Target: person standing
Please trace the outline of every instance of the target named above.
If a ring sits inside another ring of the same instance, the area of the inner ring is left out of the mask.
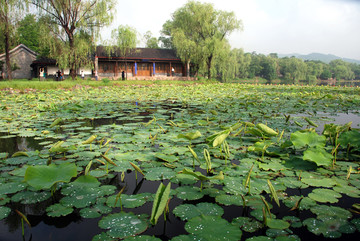
[[[44,76],[44,70],[45,69],[41,68],[39,70],[39,79],[40,81],[43,80]]]
[[[81,71],[81,77],[84,81],[84,71]]]
[[[171,73],[172,71],[172,76],[174,76],[175,72],[174,66],[173,68],[172,66],[172,70]]]

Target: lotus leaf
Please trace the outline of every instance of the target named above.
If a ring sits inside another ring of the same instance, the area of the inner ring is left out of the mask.
[[[328,166],[332,164],[332,161],[334,157],[323,149],[315,148],[308,148],[304,153],[303,159],[309,161],[316,163],[317,166]]]
[[[143,193],[139,194],[129,195],[125,194],[121,194],[120,199],[121,197],[121,203],[124,208],[134,208],[139,207],[145,204],[151,196],[151,194],[149,193]],[[107,206],[112,207],[114,207],[115,202],[117,195],[113,195],[113,196],[108,197],[106,202]],[[116,207],[120,207],[120,202],[116,202]]]
[[[145,179],[153,181],[163,180],[168,179],[174,178],[176,174],[177,173],[169,168],[163,167],[154,167],[156,168],[146,169],[145,178]]]
[[[120,239],[126,238],[144,232],[148,227],[146,222],[142,220],[142,219],[139,215],[135,215],[132,213],[119,212],[121,213],[116,213],[103,217],[99,222],[99,227],[104,229],[108,229],[107,233],[110,237]]]
[[[251,233],[257,231],[263,227],[262,223],[259,222],[252,218],[248,217],[237,217],[232,220],[232,224],[236,226],[239,226],[243,231]]]
[[[210,203],[198,203],[196,206],[191,204],[183,204],[178,206],[174,208],[173,213],[182,220],[185,221],[200,215],[211,216],[222,216],[224,212],[222,208],[216,204]]]
[[[302,182],[310,186],[319,187],[325,187],[329,188],[335,186],[337,184],[335,180],[330,178],[324,178],[320,179],[314,178],[302,178],[301,181]]]
[[[350,222],[358,229],[356,230],[360,231],[360,218],[355,218],[357,219],[354,219]]]
[[[206,239],[198,237],[195,235],[189,234],[191,235],[180,235],[175,237],[170,240],[172,241],[205,241]]]
[[[153,236],[143,235],[139,235],[141,236],[131,237],[124,239],[124,241],[160,241],[162,240]]]
[[[357,130],[350,130],[352,131],[348,131],[341,134],[338,140],[342,147],[347,148],[348,145],[358,148],[360,147],[360,132]]]
[[[178,187],[176,190],[177,194],[176,196],[181,199],[186,200],[197,200],[203,197],[204,195],[205,194],[201,192],[200,188],[192,186],[185,186],[181,187]]]
[[[10,214],[11,210],[9,207],[0,206],[0,220],[4,219],[5,218]]]
[[[258,208],[256,209],[251,211],[250,214],[259,221],[261,221],[261,223],[264,219],[263,212],[262,208]],[[267,219],[275,219],[276,217],[275,215],[271,213],[271,217],[270,218],[268,213],[267,215],[266,213]],[[264,207],[264,205],[260,206],[263,207]]]
[[[34,204],[47,200],[52,195],[48,192],[39,192],[23,191],[25,192],[20,192],[12,196],[11,200],[14,202],[20,202],[23,204]]]
[[[183,138],[191,141],[192,140],[193,140],[200,137],[201,135],[200,131],[197,130],[196,132],[191,132],[184,134],[180,134],[179,133],[178,138]]]
[[[198,180],[193,176],[185,174],[179,173],[177,173],[175,177],[171,179],[172,184],[173,183],[189,185],[195,184]]]
[[[325,189],[317,188],[319,189],[314,189],[312,192],[308,194],[308,197],[316,201],[325,203],[327,202],[331,203],[335,203],[339,201],[338,198],[341,198],[341,194],[329,189]]]
[[[326,138],[325,136],[320,136],[315,132],[304,132],[299,131],[292,133],[290,139],[295,147],[299,148],[308,147],[319,147],[321,148],[325,146]]]
[[[73,208],[71,207],[67,207],[63,205],[59,204],[54,204],[46,208],[47,215],[50,217],[56,217],[65,216],[72,213],[73,212]]]
[[[111,212],[112,210],[113,209],[101,203],[96,203],[95,205],[89,208],[84,208],[80,210],[80,213],[81,217],[86,218],[97,218],[101,216],[103,214],[107,214]]]
[[[243,201],[240,195],[230,195],[222,194],[224,195],[219,195],[215,197],[216,202],[220,203],[221,204],[226,206],[233,205],[239,206],[243,205]]]
[[[346,220],[352,217],[352,216],[351,212],[347,210],[340,207],[332,206],[320,205],[315,206],[310,208],[311,212],[312,212],[317,215],[318,219],[321,219],[329,217],[333,217]]]
[[[298,217],[292,216],[286,216],[282,218],[284,219],[282,220],[284,220],[290,223],[291,227],[295,228],[299,228],[302,227],[302,223],[300,219]]]
[[[0,195],[6,194],[10,194],[15,193],[21,191],[25,189],[27,185],[23,183],[17,182],[11,182],[7,183],[2,183],[0,186]]]
[[[302,201],[301,199],[298,209],[299,207],[299,210],[305,210],[309,209],[314,206],[316,205],[316,201],[307,197],[303,197]],[[283,201],[285,205],[289,208],[293,208],[299,201],[301,197],[299,196],[290,196],[290,197],[286,199]]]
[[[161,160],[167,162],[171,163],[176,161],[178,160],[175,156],[171,155],[165,155],[161,153],[158,153],[154,156]]]
[[[280,219],[278,219],[270,218],[266,220],[266,224],[269,228],[276,229],[286,229],[290,227],[290,223],[284,220]]]
[[[94,236],[92,240],[93,241],[115,241],[119,239],[115,239],[109,236],[107,233],[103,232],[99,234]]]
[[[351,233],[355,232],[356,228],[350,224],[350,223],[343,219],[338,219],[334,217],[330,216],[331,217],[325,217],[327,218],[321,220],[313,218],[309,218],[305,220],[303,222],[306,227],[307,225],[308,230],[313,233],[317,235],[323,234],[325,238],[340,238],[343,232],[344,233]]]
[[[203,216],[198,216],[191,219],[185,224],[185,229],[190,233],[197,236],[199,239],[210,240],[214,241],[219,240],[230,240],[228,241],[236,240],[240,240],[242,235],[242,231],[237,227],[229,223],[224,219],[218,216],[205,216],[201,215]]]
[[[71,178],[77,176],[77,168],[75,164],[64,163],[59,165],[51,164],[48,166],[38,165],[40,166],[30,166],[26,171],[24,180],[31,186],[39,190],[42,189],[48,189],[56,183],[61,182],[70,182]]]
[[[269,237],[265,236],[256,236],[254,237],[248,238],[244,241],[272,241],[273,239]]]

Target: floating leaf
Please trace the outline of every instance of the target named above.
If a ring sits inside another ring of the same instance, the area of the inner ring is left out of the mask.
[[[323,147],[325,146],[326,138],[325,136],[320,136],[315,132],[304,132],[298,131],[293,133],[292,132],[290,139],[294,146],[298,148],[309,147]]]
[[[308,197],[316,201],[324,203],[328,202],[331,203],[335,203],[339,201],[338,198],[341,198],[341,194],[329,189],[324,189],[318,188],[320,189],[314,189],[310,194],[309,192]]]
[[[176,137],[181,138],[183,138],[191,141],[192,140],[193,140],[200,137],[201,135],[200,131],[197,130],[196,132],[191,132],[184,134],[180,134]]]
[[[0,220],[4,219],[5,218],[10,214],[11,210],[9,207],[1,206],[0,207]]]
[[[211,241],[223,240],[221,241],[227,240],[231,241],[236,240],[240,240],[242,235],[242,231],[237,227],[229,223],[224,219],[218,216],[199,216],[191,219],[186,223],[185,227],[186,231],[192,234],[197,236],[199,240],[213,240]]]
[[[310,186],[319,187],[327,187],[329,188],[335,186],[337,184],[335,180],[330,178],[324,178],[320,179],[314,178],[302,178],[301,181],[302,182]]]
[[[232,224],[240,227],[243,231],[248,232],[250,233],[255,232],[262,228],[263,226],[261,223],[252,218],[248,217],[237,217],[232,220]]]
[[[332,164],[332,161],[334,157],[323,149],[315,148],[308,148],[304,153],[303,159],[309,161],[316,163],[317,166],[328,166]]]
[[[75,164],[63,163],[59,165],[51,164],[49,166],[43,165],[33,166],[29,166],[26,171],[24,180],[31,186],[39,190],[42,189],[48,189],[56,183],[61,182],[70,182],[71,178],[77,176],[77,168]]]
[[[224,212],[224,211],[221,207],[216,204],[210,203],[199,203],[195,205],[189,204],[183,204],[178,206],[174,208],[173,213],[182,220],[185,221],[200,215],[211,216],[222,216]]]
[[[276,229],[286,229],[290,227],[290,223],[287,222],[281,219],[277,219],[269,218],[267,219],[266,220],[266,224],[269,228]]]
[[[176,190],[177,194],[176,196],[181,199],[186,200],[197,200],[203,197],[205,195],[201,192],[200,188],[192,186],[184,186],[182,187],[178,187]]]
[[[102,218],[99,222],[99,227],[104,229],[108,229],[107,233],[110,237],[114,238],[121,239],[139,234],[143,232],[147,229],[147,223],[140,218],[140,216],[135,215],[132,213],[119,212],[121,213],[117,213],[111,214]]]
[[[56,217],[65,216],[72,213],[73,212],[73,208],[61,205],[62,204],[55,204],[46,208],[47,215],[50,217]]]

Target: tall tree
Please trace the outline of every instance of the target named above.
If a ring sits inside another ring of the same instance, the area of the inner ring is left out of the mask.
[[[3,36],[5,55],[5,62],[7,75],[7,79],[12,80],[12,71],[10,58],[11,36],[14,31],[14,26],[17,19],[22,14],[19,14],[24,8],[26,1],[18,0],[0,0],[0,32]]]
[[[162,32],[165,34],[170,34],[170,36],[176,49],[181,48],[181,52],[184,52],[184,47],[181,42],[174,39],[178,37],[183,38],[185,37],[192,44],[186,44],[189,48],[187,52],[199,59],[196,64],[200,65],[205,62],[207,69],[208,78],[211,79],[211,70],[214,58],[217,52],[226,44],[225,39],[233,31],[242,29],[242,22],[236,18],[234,12],[227,12],[214,9],[213,4],[197,2],[198,1],[190,1],[172,15],[172,20],[166,22]],[[192,47],[196,45],[196,50]],[[182,61],[189,61],[187,59]]]
[[[157,49],[159,48],[159,44],[158,46],[159,41],[155,36],[154,38],[151,32],[152,31],[147,31],[144,36],[144,37],[146,44],[146,48]]]
[[[120,56],[125,58],[126,69],[125,73],[127,79],[127,63],[126,58],[136,47],[138,41],[137,38],[137,31],[133,28],[129,26],[125,26],[121,25],[118,28],[113,30],[111,35],[112,37],[112,41],[113,41],[108,49],[109,50],[109,54],[113,51],[118,51]]]
[[[43,15],[47,17],[51,33],[58,37],[53,42],[49,43],[51,55],[55,57],[59,66],[63,68],[68,67],[70,70],[70,74],[73,79],[76,77],[76,72],[79,67],[87,63],[90,54],[91,46],[99,33],[100,27],[110,24],[113,18],[114,0],[31,0],[31,3],[37,7]],[[58,49],[60,45],[62,48]]]

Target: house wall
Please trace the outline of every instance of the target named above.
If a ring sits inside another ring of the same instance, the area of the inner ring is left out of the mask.
[[[27,51],[23,48],[20,48],[19,50],[15,52],[10,54],[11,65],[15,64],[20,68],[12,72],[12,77],[15,79],[28,79],[32,78],[32,69],[30,66],[32,62],[36,59],[36,56],[35,56]],[[0,60],[4,62],[4,64],[3,68],[5,73],[6,73],[6,69],[5,58],[1,58]]]

